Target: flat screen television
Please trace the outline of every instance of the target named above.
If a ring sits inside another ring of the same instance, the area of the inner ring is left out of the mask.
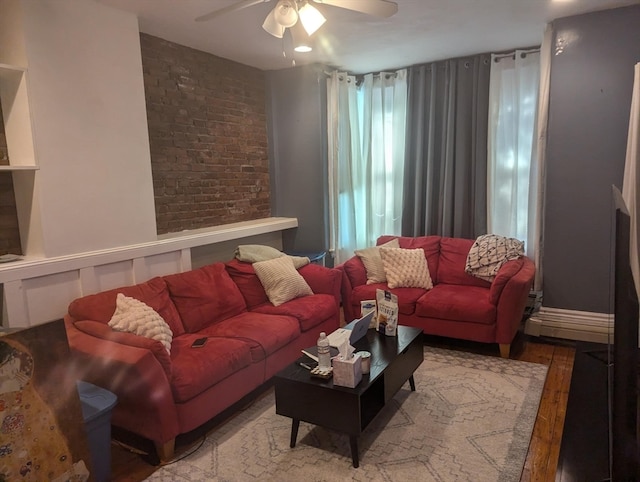
[[[609,345],[609,381],[609,442],[610,476],[612,481],[627,481],[640,480],[638,442],[638,344],[639,304],[630,262],[630,216],[620,191],[613,185],[612,190],[613,204],[612,241],[612,298],[614,318],[614,330],[613,341]]]

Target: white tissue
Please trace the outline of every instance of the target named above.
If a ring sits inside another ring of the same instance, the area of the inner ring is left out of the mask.
[[[345,360],[350,360],[353,356],[354,351],[355,353],[355,348],[349,344],[349,340],[347,339],[338,347],[339,351],[339,355],[340,359]]]

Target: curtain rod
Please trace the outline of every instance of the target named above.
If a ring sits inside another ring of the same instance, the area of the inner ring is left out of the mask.
[[[397,75],[397,71],[391,72],[383,71],[381,72],[370,73],[364,74],[353,74],[346,72],[342,72],[342,74],[358,78],[363,77],[370,74],[374,76],[379,76],[384,74],[388,78],[391,76],[395,76]],[[329,77],[333,74],[332,73],[325,70],[323,70],[322,73]],[[400,70],[404,70],[402,69],[397,69]]]
[[[494,62],[499,62],[503,58],[509,58],[507,57],[515,58],[516,52],[520,52],[521,58],[525,58],[527,54],[538,52],[540,52],[540,48],[529,48],[527,49],[517,49],[513,51],[499,54],[494,54]]]

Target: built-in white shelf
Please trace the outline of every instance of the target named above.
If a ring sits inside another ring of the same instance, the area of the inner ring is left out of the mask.
[[[237,244],[269,244],[278,249],[282,247],[282,232],[298,226],[297,218],[271,217],[263,219],[228,224],[209,228],[186,231],[159,236],[154,241],[102,250],[48,258],[33,256],[22,256],[20,260],[0,263],[1,309],[0,327],[26,327],[61,318],[67,312],[69,303],[75,298],[105,290],[143,282],[153,277],[182,272],[217,261],[227,261],[233,258]],[[194,256],[198,259],[194,267]]]
[[[201,246],[208,245],[255,236],[262,234],[287,230],[298,227],[298,218],[276,217],[226,224],[215,227],[192,230],[162,235],[155,241],[103,250],[49,258],[30,256],[24,256],[22,260],[0,264],[0,283],[39,277],[90,267],[106,265],[141,258],[156,256],[171,252],[176,252]]]
[[[12,75],[21,74],[26,73],[27,69],[22,67],[6,64],[0,63],[0,77],[4,77]]]
[[[37,166],[21,166],[7,165],[4,165],[0,166],[0,172],[23,171],[34,171],[39,169],[39,167]]]
[[[42,253],[42,242],[39,212],[35,179],[36,173],[39,169],[35,153],[31,114],[29,104],[26,66],[12,64],[0,63],[0,103],[3,107],[2,111],[9,164],[0,166],[0,176],[4,172],[12,174],[13,186],[15,194],[18,223],[22,247],[22,251],[26,254]]]

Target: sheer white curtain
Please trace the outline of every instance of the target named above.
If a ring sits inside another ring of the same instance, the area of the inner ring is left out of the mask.
[[[536,125],[540,71],[540,54],[536,51],[517,51],[512,56],[492,55],[489,100],[489,118],[487,191],[488,232],[524,240],[527,255],[533,258],[536,241],[536,214],[538,187],[538,179]]]
[[[630,215],[630,261],[637,293],[640,299],[640,165],[640,62],[634,66],[634,77],[628,134],[622,194]]]
[[[539,90],[536,139],[537,145],[537,199],[531,200],[536,206],[536,210],[533,247],[533,258],[536,269],[533,290],[542,291],[543,267],[542,261],[544,246],[544,194],[546,163],[546,153],[548,122],[550,86],[553,31],[552,24],[547,24],[540,50],[540,83]]]
[[[328,162],[330,201],[330,239],[335,265],[353,256],[354,250],[375,244],[377,237],[383,234],[400,234],[401,222],[407,100],[407,70],[403,69],[394,73],[366,74],[358,86],[355,77],[335,71],[328,80]]]

